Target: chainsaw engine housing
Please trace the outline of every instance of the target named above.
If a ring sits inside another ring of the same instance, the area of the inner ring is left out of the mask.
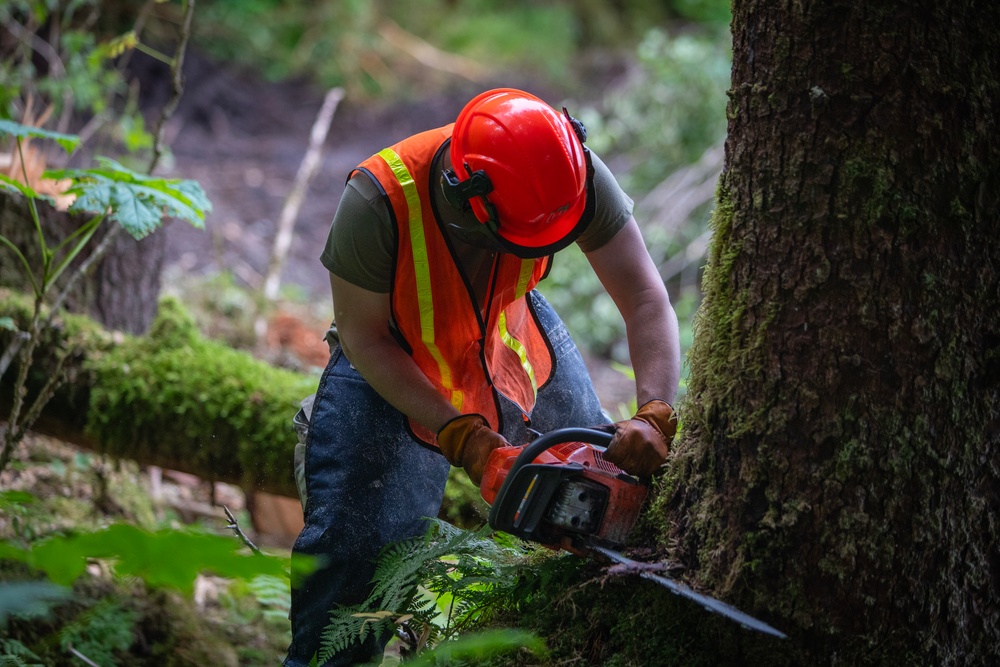
[[[616,548],[623,545],[636,520],[647,493],[646,485],[605,460],[601,446],[610,441],[610,434],[591,429],[561,429],[544,435],[525,447],[508,447],[494,450],[487,463],[481,487],[483,498],[492,505],[489,520],[491,527],[543,545],[573,550],[594,544]]]

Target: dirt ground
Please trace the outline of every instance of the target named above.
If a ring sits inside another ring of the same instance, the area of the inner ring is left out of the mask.
[[[194,53],[188,60],[184,95],[166,133],[175,158],[173,169],[178,175],[200,181],[215,206],[205,233],[178,225],[169,230],[169,262],[195,272],[212,273],[226,267],[251,285],[265,274],[278,220],[309,144],[309,135],[326,91],[304,82],[273,84],[258,79],[252,73],[217,64]],[[329,299],[328,278],[318,259],[350,169],[372,154],[412,133],[451,122],[469,97],[485,87],[514,84],[499,81],[494,84],[456,84],[452,90],[435,90],[423,99],[402,100],[396,104],[344,99],[338,106],[324,144],[321,163],[314,176],[296,222],[295,235],[282,281],[301,286],[316,298]],[[151,107],[161,105],[167,90],[158,90],[147,103]],[[160,70],[151,74],[161,78],[166,74]]]
[[[278,220],[308,146],[310,131],[325,92],[306,85],[269,85],[218,67],[211,71],[199,70],[188,84],[181,107],[169,127],[177,174],[200,181],[214,205],[205,232],[175,224],[168,232],[168,262],[190,272],[212,274],[227,269],[249,285],[256,287],[266,272]],[[377,126],[346,99],[338,108],[323,149],[322,158],[297,218],[294,237],[282,282],[302,286],[311,297],[329,300],[328,279],[318,257],[341,194],[347,171],[385,143]]]

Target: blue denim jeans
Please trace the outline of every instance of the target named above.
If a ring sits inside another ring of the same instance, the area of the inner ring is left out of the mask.
[[[317,651],[332,608],[364,602],[369,593],[377,555],[385,545],[424,534],[427,518],[438,515],[450,467],[443,455],[413,440],[406,431],[406,417],[382,399],[350,364],[339,347],[335,347],[316,393],[305,443],[305,480],[304,527],[293,548],[293,559],[302,554],[321,558],[322,566],[292,589],[292,640],[284,667],[305,667]],[[577,347],[557,315],[537,291],[528,295],[532,307],[552,343],[556,361],[555,373],[540,390],[528,423],[516,406],[501,398],[505,438],[520,445],[530,440],[527,427],[542,432],[566,426],[587,426],[608,423]],[[387,638],[368,637],[365,643],[356,645],[325,663],[328,667],[368,663],[380,656]]]

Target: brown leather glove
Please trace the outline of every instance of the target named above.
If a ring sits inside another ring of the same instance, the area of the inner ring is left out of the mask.
[[[480,485],[486,464],[490,454],[494,449],[511,445],[504,437],[490,428],[486,419],[481,414],[465,414],[450,420],[441,428],[437,435],[438,446],[448,461],[453,465],[463,467],[475,485]]]
[[[631,419],[618,422],[614,425],[615,433],[603,457],[629,474],[641,477],[649,477],[664,464],[667,457],[669,446],[676,432],[677,421],[675,413],[669,404],[661,400],[653,400],[644,404]]]

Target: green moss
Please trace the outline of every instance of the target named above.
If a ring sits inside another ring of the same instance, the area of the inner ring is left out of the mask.
[[[177,349],[199,344],[201,337],[195,319],[184,307],[177,298],[168,297],[160,300],[157,317],[154,321],[146,337],[160,348]]]
[[[247,354],[199,336],[192,320],[177,301],[166,299],[148,337],[127,339],[111,351],[88,361],[88,368],[95,378],[90,397],[87,431],[111,452],[135,456],[144,449],[166,460],[196,462],[196,467],[241,476],[246,484],[258,484],[287,468],[290,476],[291,452],[295,440],[289,423],[303,397],[314,390],[314,378],[272,367]]]
[[[738,625],[702,609],[691,601],[680,598],[654,583],[631,576],[607,577],[594,561],[584,563],[576,574],[577,582],[553,581],[534,598],[531,607],[516,610],[516,622],[521,627],[528,627],[546,639],[552,655],[542,665],[586,664],[596,667],[643,667],[654,665],[686,667],[775,666],[805,664],[796,658],[791,644],[745,630]],[[514,657],[491,661],[496,665],[539,665],[536,659]]]
[[[762,358],[754,352],[765,347],[770,325],[779,312],[777,304],[768,309],[763,319],[749,327],[745,321],[748,310],[748,292],[736,288],[742,255],[742,241],[734,237],[732,227],[735,214],[735,207],[723,177],[720,181],[716,196],[717,204],[710,221],[714,236],[703,284],[704,297],[694,322],[695,339],[688,356],[692,371],[689,395],[697,396],[697,402],[687,400],[679,407],[696,428],[705,428],[718,401],[722,398],[708,391],[708,387],[727,387],[730,382],[719,382],[718,378],[731,378],[733,369],[739,367],[741,376],[752,377],[762,372],[760,367],[752,365],[749,360]],[[761,423],[774,423],[777,416],[769,403],[761,401],[754,411],[727,416],[726,434],[730,437],[758,428]]]

